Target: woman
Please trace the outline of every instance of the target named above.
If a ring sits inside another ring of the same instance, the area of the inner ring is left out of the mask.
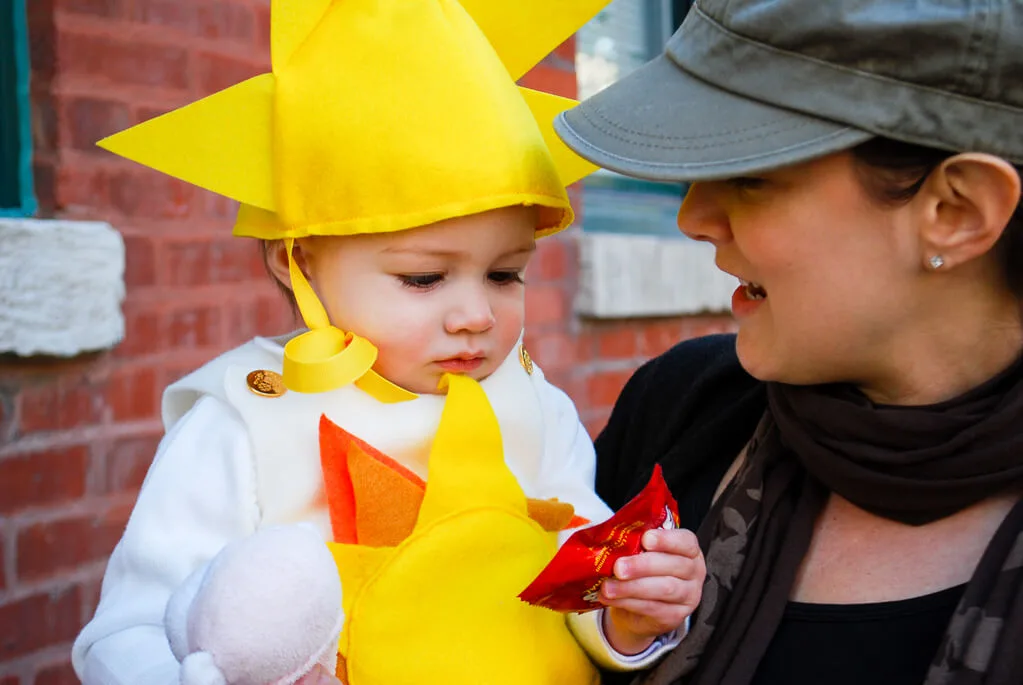
[[[732,301],[739,335],[686,342],[643,367],[629,382],[598,444],[598,492],[615,508],[631,495],[660,461],[707,558],[708,575],[702,602],[681,645],[640,682],[718,685],[829,683],[951,684],[1023,682],[1023,362],[1023,215],[1019,164],[1023,164],[1023,2],[963,3],[952,0],[820,2],[816,0],[699,0],[661,57],[558,119],[559,134],[577,152],[603,166],[638,177],[691,182],[677,220],[683,234],[715,245],[717,266],[741,280]]]

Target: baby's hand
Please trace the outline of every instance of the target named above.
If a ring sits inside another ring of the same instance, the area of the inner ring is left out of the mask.
[[[605,581],[600,592],[600,599],[609,609],[605,614],[604,632],[612,647],[623,655],[637,654],[648,648],[658,636],[679,629],[700,603],[706,571],[705,562],[696,537],[690,530],[647,530],[642,539],[644,553],[619,559],[614,566],[615,578]]]

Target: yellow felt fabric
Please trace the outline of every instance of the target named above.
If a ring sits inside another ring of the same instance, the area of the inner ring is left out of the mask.
[[[554,555],[557,540],[528,517],[525,496],[504,462],[498,423],[482,389],[472,379],[450,375],[448,397],[430,457],[429,473],[423,503],[411,536],[394,547],[369,548],[359,545],[330,544],[341,575],[346,621],[339,645],[347,664],[348,685],[406,685],[436,682],[448,685],[596,685],[600,677],[572,636],[560,614],[525,604],[516,597]]]
[[[314,30],[284,65],[276,64],[277,89],[274,117],[275,176],[288,182],[275,184],[277,213],[292,235],[392,232],[509,205],[532,204],[547,209],[538,230],[562,229],[571,219],[567,196],[535,120],[494,50],[467,12],[454,0],[347,0],[333,3]],[[336,153],[324,154],[325,140]]]
[[[608,4],[611,0],[517,0],[513,2],[500,0],[460,0],[460,4],[467,10],[487,37],[502,60],[513,79],[519,79],[556,47],[566,40]]]
[[[99,141],[99,147],[141,163],[169,175],[264,210],[274,211],[272,158],[267,151],[273,125],[272,106],[276,85],[272,74],[262,74],[208,97]]]

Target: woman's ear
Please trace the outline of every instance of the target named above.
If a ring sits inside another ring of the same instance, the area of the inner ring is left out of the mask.
[[[920,201],[924,213],[920,233],[923,264],[938,265],[947,268],[968,262],[989,252],[998,241],[1016,209],[1021,197],[1021,180],[1015,169],[1006,161],[993,155],[978,153],[964,153],[949,158],[933,171],[924,184],[914,201]]]

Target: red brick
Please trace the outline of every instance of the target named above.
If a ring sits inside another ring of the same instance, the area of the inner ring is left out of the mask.
[[[595,372],[588,378],[587,387],[588,406],[595,409],[609,408],[613,406],[626,382],[632,376],[633,370]]]
[[[48,96],[44,97],[33,93],[30,110],[33,148],[34,154],[46,154],[55,152],[59,145],[59,124],[57,112],[52,99]]]
[[[598,334],[597,347],[597,356],[603,360],[611,360],[630,359],[635,358],[639,349],[637,332],[634,328],[635,324],[626,323],[626,324],[602,331]]]
[[[556,48],[552,54],[569,63],[574,64],[576,57],[576,41],[575,36],[572,36]]]
[[[18,676],[12,675],[0,677],[0,685],[21,685],[21,680]]]
[[[67,164],[61,164],[57,173],[54,201],[57,208],[63,209],[71,207],[97,208],[106,205],[108,196],[107,187],[107,177],[105,171],[101,168],[93,168],[83,167]]]
[[[84,445],[70,448],[17,455],[0,460],[0,515],[8,515],[28,507],[39,506],[50,506],[78,499],[84,495],[86,488],[86,478],[89,465],[88,452]]]
[[[0,592],[5,591],[7,586],[6,573],[5,549],[6,545],[3,542],[3,537],[0,535]],[[2,681],[0,681],[0,685],[2,685]]]
[[[132,19],[137,22],[193,33],[196,29],[196,8],[192,0],[134,0],[133,5]]]
[[[219,40],[224,39],[249,44],[253,44],[256,33],[255,19],[250,8],[245,6],[222,1],[218,2],[205,2],[199,6],[197,18],[199,35],[205,38]]]
[[[63,644],[73,639],[81,626],[81,597],[77,585],[60,591],[36,594],[17,601],[0,605],[0,661],[4,661],[30,653],[52,645]]]
[[[92,15],[109,18],[117,17],[122,15],[124,10],[124,5],[123,0],[57,0],[57,9],[65,12]]]
[[[152,239],[147,236],[124,236],[125,250],[125,282],[129,289],[136,287],[153,285],[156,281],[156,248]]]
[[[270,28],[271,24],[270,19],[269,3],[260,3],[254,8],[256,29],[255,42],[255,46],[270,46]]]
[[[131,119],[129,108],[125,103],[90,97],[82,97],[71,100],[66,106],[66,116],[70,131],[70,142],[72,148],[89,152],[100,152],[95,145],[97,141],[130,125]]]
[[[137,491],[141,486],[155,455],[160,439],[160,435],[147,435],[118,440],[110,447],[105,456],[106,465],[105,473],[104,494],[110,494]]]
[[[133,168],[111,174],[109,181],[110,205],[125,216],[155,218],[182,218],[189,214],[196,189],[192,185],[150,170]]]
[[[577,93],[577,85],[576,76],[573,71],[554,67],[541,63],[528,72],[519,82],[522,86],[536,90],[552,93],[566,97],[574,98]]]
[[[106,400],[112,411],[112,419],[117,422],[132,420],[139,420],[156,418],[158,411],[158,400],[159,394],[156,382],[156,371],[151,366],[133,369],[125,369],[118,372],[109,379],[106,390]]]
[[[163,341],[160,325],[160,315],[150,308],[138,311],[136,307],[124,307],[126,333],[125,338],[116,349],[116,354],[121,357],[126,357],[157,353],[162,347]]]
[[[558,332],[552,332],[526,336],[526,346],[530,354],[537,362],[548,377],[553,372],[573,367],[576,360],[575,355],[576,344],[574,339],[566,333]]]
[[[124,85],[137,85],[176,89],[186,89],[189,84],[189,62],[187,49],[179,46],[117,40],[109,36],[97,36],[64,32],[61,36],[58,46],[58,64],[62,77],[72,75]]]
[[[81,516],[31,525],[19,531],[17,538],[17,572],[19,580],[37,580],[53,576],[108,557],[122,534],[130,513],[130,507],[120,507],[94,515]]]
[[[20,427],[22,433],[29,433],[77,428],[98,423],[101,419],[103,406],[101,398],[93,387],[83,378],[71,378],[58,382],[53,382],[40,386],[32,386],[24,388],[19,398],[20,404]]]
[[[682,326],[680,320],[670,320],[668,321],[652,321],[645,324],[641,330],[640,341],[640,354],[645,357],[653,357],[661,354],[682,340],[681,330]]]
[[[167,346],[174,349],[210,346],[219,344],[221,336],[220,325],[220,309],[216,306],[202,306],[193,308],[181,309],[171,312],[168,316],[168,321],[166,339]]]
[[[538,285],[526,288],[526,316],[527,326],[562,323],[566,321],[569,314],[566,294],[563,290],[555,286]]]
[[[569,272],[569,254],[564,241],[556,239],[546,239],[538,243],[538,249],[529,266],[527,276],[527,280],[531,285],[538,282],[557,281],[565,278]]]
[[[225,89],[259,74],[265,71],[265,66],[254,61],[242,60],[215,54],[198,55],[197,63],[198,87],[202,93],[209,94]]]
[[[253,280],[263,280],[268,278],[261,260],[258,242],[230,237],[214,240],[201,238],[188,241],[169,243],[163,248],[168,272],[169,285],[186,287],[199,285],[243,282]]]
[[[77,679],[71,664],[69,660],[63,663],[49,666],[37,673],[33,682],[36,685],[77,685],[81,682]]]

